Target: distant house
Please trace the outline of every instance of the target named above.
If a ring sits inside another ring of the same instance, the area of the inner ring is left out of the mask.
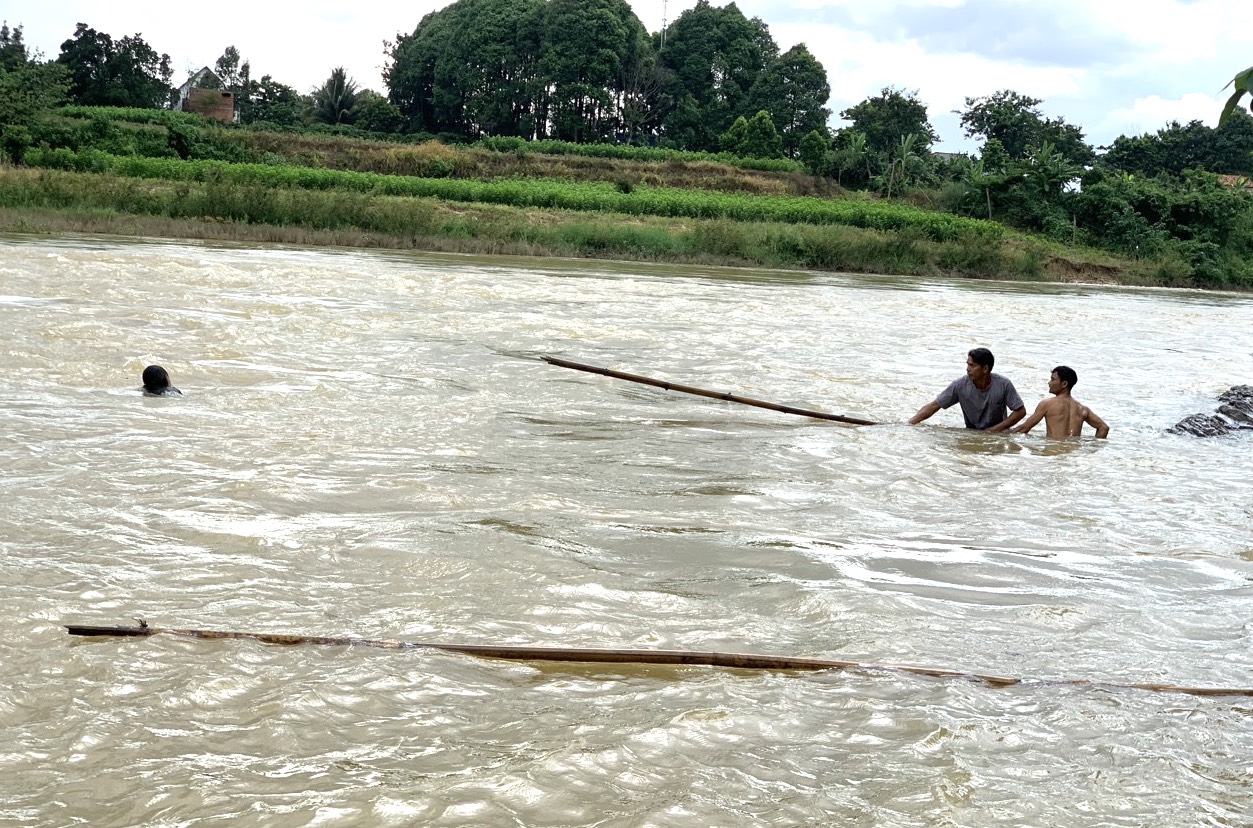
[[[221,88],[222,83],[219,77],[208,67],[204,67],[191,75],[188,79],[177,91],[178,96],[173,108],[181,111],[194,112],[227,123],[232,123],[238,120],[233,93]]]
[[[1218,174],[1217,177],[1220,184],[1224,186],[1240,188],[1246,191],[1253,190],[1253,180],[1246,176],[1240,175]]]

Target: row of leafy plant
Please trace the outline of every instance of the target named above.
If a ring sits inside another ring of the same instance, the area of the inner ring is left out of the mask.
[[[728,152],[712,153],[606,143],[588,144],[554,140],[529,140],[513,137],[487,137],[479,140],[476,144],[492,151],[522,153],[531,152],[548,155],[573,155],[585,157],[607,158],[632,161],[657,161],[712,162],[745,169],[772,172],[799,172],[805,169],[799,161],[782,158],[746,158]]]
[[[560,209],[674,217],[707,218],[823,225],[846,225],[881,230],[911,230],[939,242],[964,237],[1001,237],[1002,226],[991,222],[922,210],[908,205],[865,200],[830,200],[811,197],[753,196],[683,189],[638,187],[627,192],[608,183],[577,183],[549,180],[480,181],[425,178],[318,169],[288,165],[236,164],[213,161],[185,161],[180,159],[112,156],[95,150],[77,153],[64,149],[46,151],[32,147],[23,158],[27,166],[110,173],[129,177],[174,180],[223,182],[233,184],[323,190],[341,190],[399,196],[424,197],[457,202],[499,204],[516,207]]]
[[[527,211],[487,205],[450,205],[437,201],[337,190],[313,190],[211,181],[162,181],[107,174],[0,167],[0,224],[21,229],[80,226],[98,232],[122,226],[127,233],[247,240],[284,241],[300,244],[342,244],[483,253],[629,258],[643,260],[925,275],[955,273],[984,278],[1039,278],[1044,260],[1042,250],[1008,245],[988,237],[932,242],[916,232],[886,233],[845,226],[744,222],[719,219],[673,221],[645,216],[628,222],[613,213],[552,212],[539,222]]]
[[[648,162],[682,161],[691,163],[708,162],[750,170],[770,172],[799,172],[805,170],[801,162],[783,158],[747,158],[728,152],[689,151],[618,144],[585,144],[555,140],[532,140],[502,136],[482,138],[474,144],[490,151],[521,154],[562,155]],[[172,110],[74,105],[61,107],[53,113],[64,118],[92,121],[102,119],[114,122],[200,129],[209,132],[230,128],[196,113]],[[360,130],[344,129],[336,130],[321,127],[307,127],[300,131],[327,134],[342,134],[352,137],[365,137],[372,140],[389,139],[393,142],[403,138],[403,143],[418,143],[434,137],[426,134],[399,136],[363,135]],[[262,123],[243,129],[293,131],[289,128]]]

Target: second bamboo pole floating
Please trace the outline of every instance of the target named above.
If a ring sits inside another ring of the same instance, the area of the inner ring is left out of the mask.
[[[550,356],[542,356],[543,361],[555,366],[578,370],[675,391],[808,417],[857,425],[877,425],[874,421],[823,412],[759,400],[729,393],[709,390],[675,383]]]
[[[667,665],[699,665],[751,670],[806,671],[859,669],[869,671],[888,671],[941,678],[963,678],[998,687],[1028,684],[1124,689],[1206,696],[1253,696],[1253,688],[1193,687],[1159,683],[1123,683],[1094,681],[1085,679],[1035,680],[931,667],[745,653],[663,650],[581,648],[462,644],[249,632],[149,627],[142,619],[138,626],[115,626],[65,625],[69,634],[75,636],[147,637],[162,634],[208,639],[252,640],[271,644],[290,645],[303,644],[353,646],[400,650],[428,649],[504,660]]]

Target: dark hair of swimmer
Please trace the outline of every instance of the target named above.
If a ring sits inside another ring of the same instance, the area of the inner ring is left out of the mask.
[[[144,394],[155,395],[175,394],[182,395],[180,390],[172,386],[168,373],[161,365],[150,365],[144,369],[142,375]]]
[[[1077,373],[1071,368],[1067,366],[1058,366],[1052,370],[1056,373],[1061,381],[1066,382],[1071,390],[1077,383]]]
[[[994,366],[994,356],[991,351],[986,348],[979,347],[973,349],[968,352],[968,356],[978,365],[987,367],[990,371]]]

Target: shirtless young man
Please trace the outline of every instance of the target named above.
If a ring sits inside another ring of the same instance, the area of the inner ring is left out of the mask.
[[[1071,396],[1071,390],[1077,382],[1077,372],[1066,366],[1057,366],[1051,373],[1048,389],[1054,396],[1039,403],[1035,411],[1014,433],[1027,433],[1043,418],[1046,422],[1046,437],[1052,439],[1062,439],[1080,436],[1084,423],[1096,428],[1095,438],[1106,438],[1110,427],[1096,414]]]

